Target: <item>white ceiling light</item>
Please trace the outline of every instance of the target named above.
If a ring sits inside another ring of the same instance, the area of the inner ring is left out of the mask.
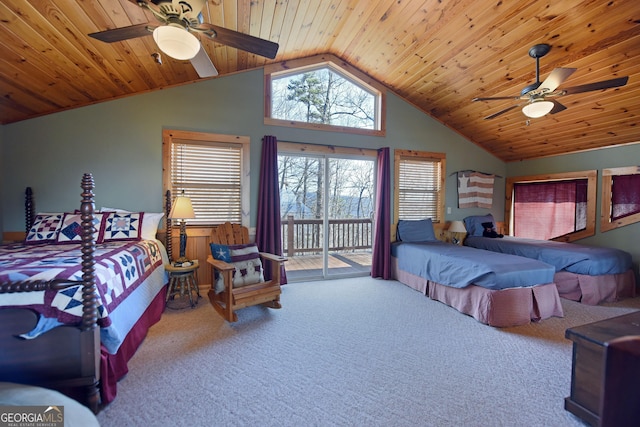
[[[200,42],[196,37],[184,28],[167,25],[154,28],[153,37],[160,50],[170,57],[180,60],[189,60],[196,56],[200,48]]]
[[[541,100],[537,100],[524,106],[522,110],[523,114],[531,118],[538,118],[542,117],[550,112],[554,108],[554,103],[550,101]]]

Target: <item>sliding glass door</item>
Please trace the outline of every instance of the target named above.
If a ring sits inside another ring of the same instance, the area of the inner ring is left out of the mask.
[[[279,157],[279,169],[283,247],[284,253],[290,258],[286,265],[288,279],[292,281],[363,275],[370,274],[375,180],[375,159],[341,157],[323,154],[281,153]]]

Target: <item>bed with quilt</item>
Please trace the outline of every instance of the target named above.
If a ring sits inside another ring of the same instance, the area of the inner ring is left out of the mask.
[[[149,328],[159,320],[164,309],[168,278],[163,266],[169,261],[165,246],[154,237],[162,214],[149,214],[145,220],[145,213],[93,212],[93,178],[87,173],[83,178],[83,200],[79,211],[67,213],[48,213],[29,215],[29,203],[27,199],[27,236],[24,242],[0,246],[0,345],[4,354],[0,367],[0,381],[39,385],[59,390],[84,403],[95,412],[116,397],[117,383],[128,371],[127,364],[143,340]]]
[[[605,302],[613,302],[626,297],[634,297],[636,293],[636,280],[632,265],[632,258],[630,254],[620,249],[589,246],[572,243],[497,235],[488,230],[490,237],[484,237],[485,225],[490,226],[495,224],[491,214],[482,216],[470,216],[464,219],[468,234],[464,242],[465,246],[506,254],[516,255],[542,261],[554,266],[555,270],[554,281],[561,297],[590,305],[595,305]]]
[[[397,242],[392,243],[391,250],[393,275],[399,281],[428,296],[473,317],[482,323],[498,327],[504,327],[521,325],[555,316],[562,317],[563,311],[553,278],[554,270],[552,266],[542,262],[521,257],[500,255],[490,252],[443,242],[436,239],[430,219],[414,221],[398,221]]]

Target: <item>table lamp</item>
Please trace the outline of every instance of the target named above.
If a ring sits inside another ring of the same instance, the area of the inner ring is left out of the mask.
[[[465,233],[467,232],[464,224],[463,221],[457,220],[456,221],[452,221],[449,227],[448,231],[451,233]],[[457,238],[457,234],[454,236],[452,236],[452,243],[456,244],[456,245],[460,243],[460,239]]]
[[[190,198],[185,196],[183,189],[181,196],[177,196],[170,211],[169,218],[174,219],[178,219],[180,222],[180,253],[179,258],[175,261],[178,263],[183,263],[189,261],[185,256],[187,239],[185,219],[193,219],[195,216]]]

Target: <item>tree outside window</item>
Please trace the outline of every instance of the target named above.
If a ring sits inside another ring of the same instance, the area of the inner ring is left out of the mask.
[[[327,68],[322,68],[298,74],[289,75],[273,79],[272,84],[272,117],[278,119],[368,129],[375,129],[375,96],[341,75]]]
[[[265,124],[271,125],[378,136],[385,136],[385,112],[386,88],[378,82],[332,55],[319,55],[314,57],[305,58],[266,65],[264,69],[265,77]]]

